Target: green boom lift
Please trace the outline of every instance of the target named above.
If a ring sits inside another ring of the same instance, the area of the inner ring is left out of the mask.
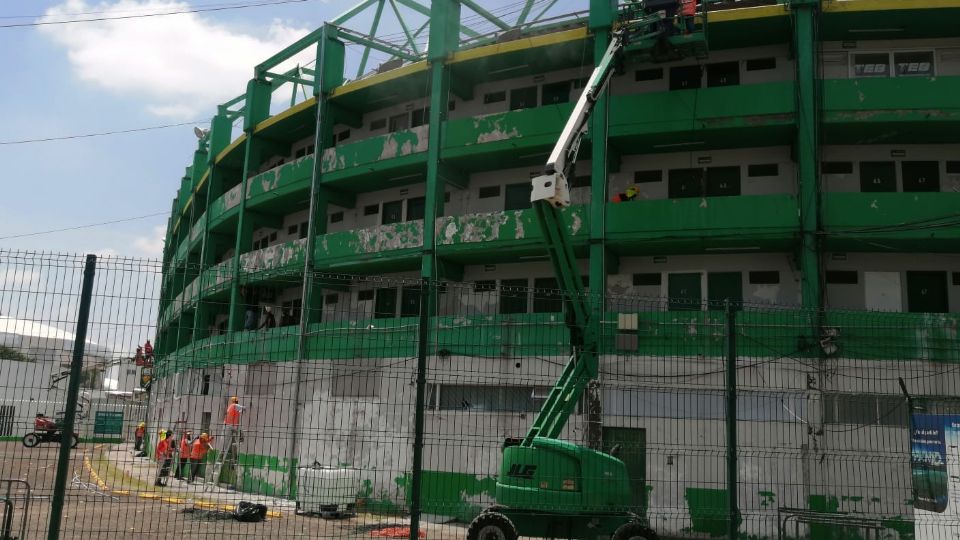
[[[656,539],[645,517],[633,512],[629,477],[625,464],[615,456],[558,439],[588,384],[597,377],[599,369],[599,325],[585,295],[574,252],[561,218],[560,210],[570,204],[567,178],[571,172],[595,102],[606,88],[621,54],[631,52],[642,58],[673,60],[689,54],[705,54],[705,19],[699,31],[691,34],[663,35],[664,22],[649,2],[629,2],[621,7],[617,23],[611,35],[611,43],[590,77],[548,160],[543,174],[533,179],[531,196],[559,285],[565,293],[565,307],[571,335],[572,354],[559,379],[550,392],[531,428],[522,440],[506,441],[496,488],[496,505],[486,509],[473,520],[468,531],[468,540],[515,540],[519,536],[559,538],[593,538],[612,535],[613,540]]]

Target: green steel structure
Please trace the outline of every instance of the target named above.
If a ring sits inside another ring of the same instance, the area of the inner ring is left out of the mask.
[[[317,273],[418,277],[426,282],[500,280],[501,284],[546,271],[542,232],[529,201],[529,180],[556,141],[584,79],[606,51],[617,13],[616,0],[582,0],[579,12],[554,17],[551,2],[520,1],[506,18],[471,0],[367,0],[255,67],[244,94],[219,106],[179,185],[168,223],[156,351],[160,379],[190,367],[259,362],[271,351],[285,351],[283,360],[355,357],[361,349],[349,343],[361,326],[323,318],[326,297],[350,287]],[[960,0],[733,0],[704,3],[698,21],[708,36],[710,53],[661,63],[629,51],[608,92],[598,100],[573,184],[574,205],[560,213],[590,291],[671,296],[667,309],[703,322],[720,316],[707,308],[713,300],[753,300],[818,308],[883,309],[904,312],[890,317],[929,325],[927,334],[890,330],[904,344],[953,339],[956,329],[930,313],[960,312],[960,26]],[[274,344],[242,331],[249,288],[288,287],[301,283],[283,299],[300,326],[296,338],[279,334]],[[640,313],[641,341],[633,347],[647,355],[689,346],[691,354],[705,354],[676,327],[645,333],[660,316]],[[373,340],[365,343],[361,354],[383,357],[418,354]],[[455,332],[454,313],[442,313],[431,297],[426,306],[444,332]],[[380,327],[402,329],[403,307],[394,299]],[[839,312],[810,323],[812,336],[823,326],[857,323]],[[361,33],[346,26],[362,13],[372,17],[372,26]],[[595,318],[617,325],[616,309],[599,305]],[[534,326],[548,315],[528,310],[513,316]],[[387,14],[396,16],[394,40],[380,33]],[[860,349],[863,357],[884,358],[889,352],[880,346]],[[348,67],[347,47],[361,49],[359,65]],[[368,73],[372,54],[386,55],[387,60]],[[613,196],[630,188],[640,193],[615,203]],[[785,340],[773,347],[785,355],[797,345]],[[295,412],[288,428],[294,438],[301,428]],[[313,67],[290,66],[307,54]],[[935,352],[955,361],[955,348]],[[306,88],[313,92],[307,100],[294,97]]]

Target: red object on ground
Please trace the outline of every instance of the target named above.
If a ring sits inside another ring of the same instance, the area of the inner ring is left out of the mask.
[[[35,419],[35,431],[56,431],[57,427],[54,421],[46,417],[39,417]]]
[[[408,538],[410,535],[410,527],[386,527],[384,528],[375,530],[370,533],[370,537],[387,538]],[[422,530],[418,532],[418,538],[426,538],[426,533]]]

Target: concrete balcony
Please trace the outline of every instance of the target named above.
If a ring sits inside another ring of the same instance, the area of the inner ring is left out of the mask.
[[[960,236],[960,217],[956,214],[960,204],[960,193],[942,192],[907,193],[891,192],[887,193],[823,193],[822,198],[822,226],[826,233],[825,249],[840,251],[943,252],[956,252]]]

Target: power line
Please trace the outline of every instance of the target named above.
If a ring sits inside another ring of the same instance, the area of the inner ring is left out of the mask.
[[[4,240],[43,235],[60,232],[72,231],[119,223],[132,221],[169,214],[169,211],[164,211],[135,217],[125,218],[104,222],[76,226],[22,234],[5,236],[0,237],[0,240]]]
[[[73,12],[66,12],[59,15],[66,17],[73,17],[104,14],[107,13],[144,13],[149,11],[141,7],[140,9],[115,9],[99,11]],[[198,9],[202,7],[212,7],[231,6],[244,3],[239,1],[227,2],[193,3],[194,8]],[[11,19],[35,19],[49,16],[46,14],[37,14],[33,15],[10,15],[0,16],[0,20]],[[155,8],[155,10],[164,8]]]
[[[30,27],[52,25],[68,24],[86,22],[97,22],[117,20],[124,20],[142,18],[184,14],[221,11],[296,3],[303,3],[313,0],[276,0],[256,3],[234,5],[230,6],[206,8],[200,8],[160,13],[153,13],[107,17],[103,17],[80,19],[73,19],[57,21],[48,21],[25,23],[17,23],[0,25],[0,28]]]
[[[192,121],[188,122],[163,125],[103,132],[52,137],[32,139],[27,139],[7,141],[0,141],[0,145],[12,145],[65,140],[103,136],[140,132],[199,124],[205,121]]]

